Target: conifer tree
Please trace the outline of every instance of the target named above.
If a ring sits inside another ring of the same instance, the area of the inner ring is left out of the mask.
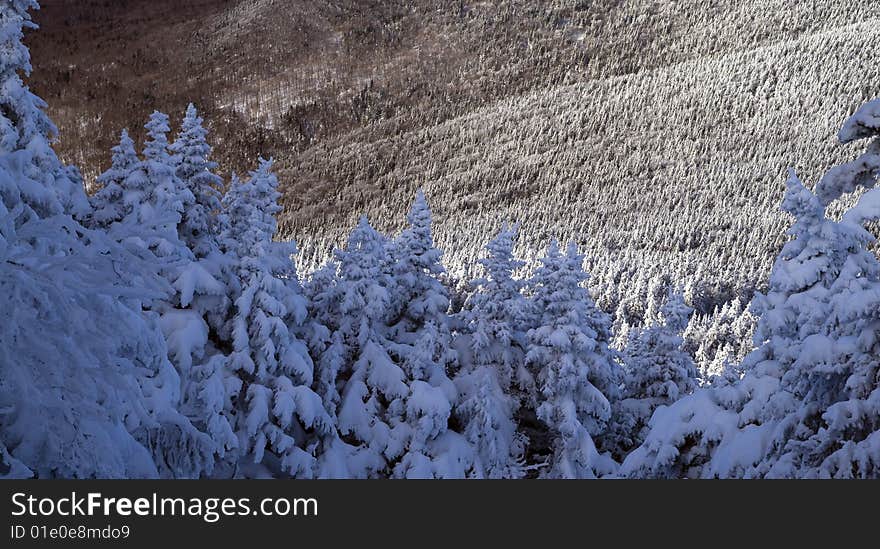
[[[180,229],[181,237],[197,258],[203,258],[217,251],[217,235],[218,231],[217,216],[221,208],[220,189],[222,185],[222,179],[214,173],[218,165],[210,159],[212,149],[207,140],[208,133],[203,124],[203,119],[199,117],[194,105],[190,104],[187,109],[182,123],[180,132],[171,149],[176,167],[176,175],[193,196],[192,202],[185,202]]]
[[[185,423],[177,416],[166,417],[140,435],[152,452],[162,476],[189,478],[212,474],[216,459],[237,446],[229,421],[219,410],[226,402],[220,387],[225,388],[222,353],[212,342],[211,335],[225,319],[229,301],[227,286],[222,280],[219,264],[197,260],[181,233],[184,227],[183,214],[194,202],[194,196],[176,173],[175,161],[168,143],[168,116],[154,111],[146,125],[147,134],[143,160],[132,167],[122,182],[125,219],[111,226],[111,233],[124,240],[139,243],[155,253],[163,275],[174,290],[167,298],[153,303],[151,309],[158,313],[168,349],[168,355],[176,371],[176,387],[162,386],[175,406],[188,419]]]
[[[127,180],[140,163],[134,144],[127,131],[123,129],[119,144],[113,147],[111,167],[97,179],[100,188],[91,199],[92,211],[89,218],[93,227],[108,228],[112,223],[122,221],[129,212],[129,206],[126,199],[126,192],[128,188]]]
[[[228,364],[238,379],[239,397],[235,399],[233,414],[240,449],[248,460],[278,474],[285,473],[297,477],[313,477],[316,471],[315,449],[323,437],[332,437],[334,428],[319,396],[312,391],[314,367],[306,345],[296,334],[296,329],[304,324],[307,309],[292,258],[296,248],[291,244],[272,241],[278,227],[274,216],[280,211],[277,179],[272,172],[272,162],[263,160],[247,182],[239,183],[231,189],[227,200],[230,224],[222,237],[226,248],[237,254],[240,293],[235,300],[235,313],[231,323],[233,350]]]
[[[522,282],[513,277],[515,271],[524,266],[524,262],[514,258],[513,251],[517,229],[505,227],[486,247],[489,256],[479,261],[486,276],[474,281],[475,291],[469,298],[461,315],[466,331],[459,339],[458,348],[464,347],[460,370],[454,381],[461,395],[461,402],[456,411],[463,428],[463,434],[475,448],[483,474],[490,478],[517,478],[523,475],[522,463],[524,450],[525,436],[518,431],[515,416],[521,402],[533,400],[534,381],[525,366],[527,339],[524,328],[527,305],[526,299],[521,292]]]
[[[434,246],[431,224],[431,213],[423,193],[419,191],[407,218],[408,225],[391,245],[391,324],[389,333],[391,354],[402,367],[405,375],[404,384],[407,388],[399,405],[390,409],[394,438],[402,443],[402,454],[393,456],[399,458],[394,467],[394,475],[400,477],[462,477],[473,473],[473,451],[464,439],[448,430],[448,421],[458,400],[458,392],[449,377],[456,366],[457,355],[453,347],[448,312],[450,305],[448,293],[439,278],[445,271],[440,262],[442,252]]]
[[[36,28],[28,10],[40,9],[36,0],[10,0],[0,7],[0,90],[0,150],[35,184],[8,186],[2,189],[9,210],[14,217],[16,226],[35,216],[43,218],[53,215],[65,213],[79,218],[88,212],[89,205],[80,179],[71,177],[71,172],[64,167],[50,146],[58,130],[45,113],[46,103],[31,92],[22,80],[22,76],[29,76],[31,71],[30,52],[22,42],[24,29]],[[13,209],[13,204],[22,204],[22,209]]]
[[[683,342],[681,335],[688,323],[693,310],[686,305],[680,294],[670,292],[650,325],[633,330],[622,354],[625,370],[623,398],[614,407],[612,425],[605,439],[605,448],[609,449],[616,458],[622,461],[626,454],[644,441],[649,421],[657,407],[670,405],[695,390],[697,385],[697,371],[692,359],[682,348]]]
[[[796,219],[790,233],[794,238],[784,246],[771,274],[769,293],[756,297],[755,309],[761,314],[754,339],[759,345],[743,362],[744,377],[701,390],[656,413],[646,442],[626,459],[621,472],[630,476],[694,477],[876,477],[878,461],[875,406],[877,361],[870,357],[875,354],[871,320],[880,269],[876,258],[866,248],[872,238],[859,224],[846,221],[860,205],[845,214],[843,223],[828,218],[821,199],[809,190],[791,173],[782,207]],[[868,218],[879,214],[868,191],[859,204],[876,210]]]
[[[77,220],[87,218],[89,206],[76,171],[63,166],[49,145],[55,128],[42,110],[46,105],[29,91],[20,78],[30,70],[28,51],[21,42],[23,28],[33,26],[27,10],[38,6],[33,0],[13,0],[0,5],[0,167],[0,302],[5,314],[0,330],[0,476],[83,478],[132,478],[157,476],[158,472],[149,452],[132,434],[156,423],[158,415],[174,416],[173,401],[153,388],[173,381],[173,370],[167,360],[165,343],[154,315],[144,313],[143,306],[167,294],[168,286],[158,277],[154,258],[142,249],[120,245],[101,231],[85,229]]]
[[[550,244],[532,283],[535,287],[535,305],[540,314],[540,327],[530,330],[527,360],[535,375],[539,390],[537,416],[553,434],[549,467],[544,476],[564,478],[590,478],[614,472],[614,464],[611,458],[598,452],[595,439],[602,436],[611,417],[612,402],[619,397],[620,372],[609,349],[610,319],[595,307],[588,292],[581,284],[588,278],[583,269],[583,258],[574,244],[569,245],[565,254],[561,254],[555,241]]]
[[[391,324],[398,340],[403,343],[413,343],[416,338],[414,335],[425,322],[433,321],[443,330],[448,323],[447,313],[450,303],[448,292],[438,278],[445,272],[441,262],[442,252],[434,246],[431,224],[431,213],[423,192],[419,191],[407,217],[408,225],[400,235],[391,243],[391,282],[393,286],[391,308]]]
[[[389,418],[389,408],[401,409],[403,400],[408,392],[405,373],[389,353],[385,321],[390,300],[387,277],[383,273],[387,260],[386,240],[370,226],[366,218],[362,217],[350,235],[346,247],[335,252],[339,275],[336,302],[340,303],[336,330],[341,340],[337,343],[344,351],[341,398],[337,414],[340,434],[361,450],[361,470],[354,473],[357,477],[375,476],[385,470],[389,461],[403,454],[403,443],[397,437]]]

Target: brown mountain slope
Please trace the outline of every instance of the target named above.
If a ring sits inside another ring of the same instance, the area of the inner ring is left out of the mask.
[[[116,134],[121,127],[139,128],[152,108],[178,113],[192,99],[212,124],[219,159],[227,170],[246,170],[260,153],[279,159],[285,191],[284,232],[306,243],[307,262],[321,257],[362,211],[369,211],[382,228],[397,228],[416,185],[426,185],[437,209],[439,237],[460,265],[470,258],[503,216],[521,218],[531,247],[553,234],[577,239],[595,251],[647,260],[673,271],[694,271],[696,264],[715,274],[757,282],[783,236],[784,219],[776,212],[784,166],[795,163],[813,176],[834,159],[833,133],[842,118],[860,102],[880,93],[875,32],[880,6],[845,1],[583,0],[410,1],[252,0],[153,1],[44,0],[40,31],[30,37],[36,67],[32,87],[49,101],[51,114],[61,127],[61,153],[93,176],[107,163]]]

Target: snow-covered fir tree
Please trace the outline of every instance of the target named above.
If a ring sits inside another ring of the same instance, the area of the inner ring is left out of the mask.
[[[192,259],[192,254],[180,234],[180,226],[183,222],[183,213],[194,204],[195,198],[192,192],[177,175],[175,165],[168,140],[170,129],[168,115],[157,111],[151,114],[145,128],[147,132],[147,138],[144,144],[142,169],[149,183],[149,199],[140,205],[140,216],[156,221],[162,229],[162,238],[150,243],[159,255],[176,259]]]
[[[226,199],[230,222],[221,237],[225,248],[236,255],[240,292],[235,299],[235,309],[231,324],[233,347],[228,366],[234,372],[239,390],[232,392],[234,425],[242,454],[242,475],[287,474],[297,477],[313,477],[316,472],[316,450],[323,438],[333,437],[333,426],[320,398],[311,388],[314,380],[314,367],[306,345],[296,333],[306,320],[307,308],[292,258],[296,250],[293,244],[272,241],[278,227],[275,216],[280,210],[277,178],[272,172],[272,162],[263,160],[246,182],[239,182],[230,189]]]
[[[55,129],[41,109],[46,105],[29,91],[20,78],[30,70],[28,50],[21,43],[23,28],[32,26],[28,10],[38,6],[33,0],[14,0],[0,5],[0,158],[0,298],[5,315],[0,330],[0,476],[83,478],[89,477],[124,478],[157,476],[158,472],[149,452],[132,434],[155,425],[159,414],[186,422],[174,410],[173,392],[158,389],[173,386],[174,372],[166,357],[166,346],[155,315],[144,312],[143,307],[170,291],[158,272],[157,260],[142,248],[121,245],[101,231],[85,229],[77,220],[89,217],[89,204],[75,171],[63,166],[49,145]]]
[[[554,478],[591,478],[613,473],[616,466],[611,457],[598,451],[595,439],[603,435],[611,418],[612,402],[618,398],[621,374],[610,349],[610,318],[594,306],[588,291],[582,284],[589,278],[583,269],[583,257],[572,243],[563,255],[555,241],[549,245],[532,282],[534,288],[534,305],[540,317],[539,327],[529,331],[528,365],[533,369],[539,391],[537,415],[553,436],[547,469],[543,472],[544,476]]]
[[[468,441],[475,447],[479,461],[478,466],[487,478],[518,478],[524,475],[523,464],[526,438],[518,429],[516,417],[521,401],[534,402],[534,382],[525,364],[527,341],[525,326],[528,304],[522,292],[523,281],[514,278],[514,273],[526,264],[512,255],[518,228],[506,226],[486,247],[487,256],[479,261],[485,276],[472,282],[474,289],[461,314],[465,332],[456,339],[461,367],[454,381],[462,398],[456,412]]]
[[[413,343],[419,330],[425,322],[432,321],[444,327],[449,323],[447,314],[450,304],[448,292],[441,282],[440,277],[445,271],[441,262],[442,252],[433,245],[431,212],[423,192],[419,190],[407,218],[408,225],[398,237],[389,243],[391,284],[392,293],[390,307],[391,316],[389,322],[399,341],[406,343]]]
[[[219,166],[210,159],[212,149],[207,140],[208,133],[194,105],[190,104],[181,125],[180,133],[171,147],[176,168],[176,175],[193,196],[192,202],[184,202],[180,231],[183,240],[199,259],[216,252],[218,247],[217,236],[218,229],[217,216],[221,209],[221,195],[222,179],[214,172]]]
[[[341,287],[339,281],[339,265],[335,257],[310,275],[303,286],[304,295],[307,301],[309,310],[308,320],[309,324],[306,328],[306,342],[316,363],[316,371],[315,388],[332,418],[336,420],[335,412],[339,404],[341,396],[337,382],[341,371],[345,364],[346,354],[341,327],[342,323],[341,300]]]
[[[395,439],[388,418],[388,408],[401,400],[407,393],[404,373],[389,354],[385,322],[390,298],[383,272],[387,262],[386,240],[370,226],[363,216],[350,235],[345,247],[334,252],[339,279],[332,282],[328,272],[313,284],[324,282],[324,298],[317,298],[314,303],[324,306],[321,317],[336,337],[330,340],[320,363],[328,370],[322,373],[325,398],[330,406],[338,401],[337,417],[339,433],[358,450],[357,466],[351,468],[354,477],[373,477],[385,474],[388,461],[401,453],[401,443]]]
[[[93,227],[108,228],[112,223],[122,221],[129,211],[130,204],[126,199],[126,192],[130,189],[128,180],[132,173],[140,164],[140,160],[137,155],[134,142],[129,136],[127,130],[122,130],[119,144],[112,148],[112,156],[111,167],[97,178],[100,189],[91,197],[92,209],[89,219]],[[139,202],[142,197],[128,197],[133,198]]]
[[[646,442],[626,459],[621,472],[630,476],[701,477],[876,477],[880,458],[877,417],[876,302],[880,264],[866,248],[873,238],[860,223],[880,217],[875,190],[868,190],[840,222],[828,218],[823,200],[863,186],[873,187],[873,181],[865,178],[854,184],[852,177],[863,178],[859,171],[834,169],[820,183],[818,196],[806,188],[792,172],[782,208],[797,220],[789,233],[794,237],[783,249],[772,271],[769,294],[756,298],[756,308],[761,314],[754,339],[759,346],[743,361],[743,378],[696,392],[654,415]],[[843,127],[842,141],[873,123],[862,109]],[[870,159],[856,166],[872,165]]]
[[[198,477],[212,472],[216,454],[221,454],[231,446],[229,432],[208,413],[209,407],[199,395],[206,380],[204,369],[217,370],[216,352],[209,340],[211,329],[207,321],[213,315],[215,321],[223,315],[228,303],[226,286],[215,276],[219,269],[206,262],[197,262],[192,251],[180,235],[182,206],[191,202],[191,195],[174,172],[174,164],[167,142],[167,116],[155,112],[147,125],[148,134],[143,161],[137,157],[133,144],[125,132],[114,151],[112,167],[99,178],[104,186],[93,199],[95,213],[89,216],[94,226],[105,229],[110,237],[125,245],[143,248],[155,254],[154,264],[173,290],[163,298],[149,302],[149,309],[159,315],[159,325],[164,333],[168,356],[177,372],[175,378],[145,390],[165,394],[172,411],[157,405],[149,410],[158,418],[156,423],[139,431],[136,435],[152,452],[160,474],[167,477]]]
[[[682,349],[683,341],[681,334],[686,327],[693,310],[685,304],[682,295],[670,292],[648,326],[635,329],[630,332],[627,344],[622,353],[625,372],[623,398],[614,404],[612,424],[605,439],[605,445],[618,460],[622,460],[627,453],[644,441],[649,420],[658,407],[672,404],[684,396],[694,391],[697,386],[697,371],[692,358]]]
[[[21,78],[31,73],[30,53],[22,42],[24,29],[36,28],[28,11],[40,8],[36,0],[11,0],[0,6],[0,106],[0,151],[13,155],[9,160],[17,163],[29,179],[38,183],[37,185],[19,185],[15,190],[9,189],[4,192],[24,205],[22,211],[13,213],[17,224],[35,215],[45,217],[66,212],[78,218],[88,213],[88,203],[81,180],[70,176],[74,174],[62,164],[49,145],[58,130],[45,113],[46,103],[31,92]]]
[[[402,443],[400,454],[394,456],[393,474],[398,477],[462,477],[473,474],[473,450],[460,435],[448,430],[448,423],[459,397],[450,376],[458,358],[453,348],[448,312],[450,305],[448,291],[438,278],[445,272],[441,262],[442,252],[434,246],[431,223],[431,213],[424,195],[420,190],[407,217],[408,225],[390,244],[390,352],[403,369],[407,393],[401,401],[390,409],[393,436]]]

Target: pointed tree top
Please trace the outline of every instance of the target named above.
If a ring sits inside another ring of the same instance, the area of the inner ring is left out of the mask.
[[[416,196],[411,208],[410,212],[407,217],[408,222],[415,228],[419,228],[430,227],[431,221],[431,212],[423,190],[419,189],[416,194]]]
[[[111,173],[115,170],[130,170],[138,161],[137,153],[134,142],[130,137],[127,130],[124,129],[121,131],[119,143],[111,149],[112,155],[111,168],[107,173],[111,177],[120,177],[124,174],[118,173]]]
[[[186,146],[206,146],[206,137],[208,132],[203,127],[204,120],[200,117],[194,105],[190,103],[186,110],[185,114],[181,123],[180,131],[174,146],[179,149]],[[206,152],[209,153],[210,149]]]
[[[377,277],[379,269],[386,253],[384,237],[372,227],[364,214],[349,235],[344,249],[335,249],[334,255],[340,266],[343,278],[350,278],[359,279],[365,276],[373,278]]]
[[[150,137],[156,137],[165,136],[170,130],[169,119],[168,115],[159,111],[155,111],[149,116],[149,120],[145,127],[149,133]]]
[[[261,156],[258,159],[258,168],[254,173],[256,174],[267,175],[271,173],[273,169],[274,163],[274,159],[271,158],[267,160]]]
[[[361,215],[357,224],[350,234],[347,242],[346,251],[352,250],[375,251],[374,248],[382,248],[384,251],[384,245],[382,236],[370,223],[366,215]]]
[[[148,138],[145,144],[144,153],[145,157],[152,160],[165,159],[168,155],[168,140],[167,135],[170,130],[169,121],[169,117],[165,114],[155,110],[150,116],[148,123],[145,126]]]
[[[201,154],[210,154],[210,148],[206,144],[207,130],[203,127],[204,119],[198,113],[196,108],[191,102],[187,108],[183,119],[177,141],[181,143],[174,144],[178,147],[190,144],[182,142],[189,141],[194,141],[196,146],[209,148]]]
[[[127,129],[123,129],[120,134],[120,139],[118,144],[113,148],[114,158],[118,155],[128,158],[136,157],[135,143],[130,136]]]
[[[513,251],[518,235],[518,225],[511,226],[505,222],[498,234],[484,246],[489,255],[478,262],[492,274],[492,269],[500,267],[513,272],[525,263],[513,258]]]

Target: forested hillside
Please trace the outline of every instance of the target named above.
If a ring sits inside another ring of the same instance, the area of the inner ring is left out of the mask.
[[[647,265],[662,268],[682,283],[694,279],[715,286],[719,304],[765,282],[772,259],[783,242],[784,217],[775,210],[786,167],[794,163],[809,182],[831,163],[854,154],[834,144],[837,123],[880,92],[876,70],[878,7],[842,1],[786,3],[775,0],[749,2],[690,0],[437,2],[433,1],[337,2],[205,0],[172,4],[130,0],[115,2],[48,0],[38,18],[45,31],[33,41],[37,65],[35,89],[51,100],[50,114],[60,123],[62,157],[80,164],[88,181],[108,165],[106,152],[123,126],[139,139],[141,120],[154,109],[179,113],[191,100],[199,105],[216,137],[217,156],[226,171],[246,171],[259,154],[275,157],[282,179],[281,234],[300,241],[304,269],[319,265],[365,210],[382,230],[398,230],[415,188],[423,187],[435,200],[436,231],[451,270],[461,276],[477,255],[484,236],[510,217],[522,220],[523,252],[537,248],[551,234],[579,241],[601,274]]]

